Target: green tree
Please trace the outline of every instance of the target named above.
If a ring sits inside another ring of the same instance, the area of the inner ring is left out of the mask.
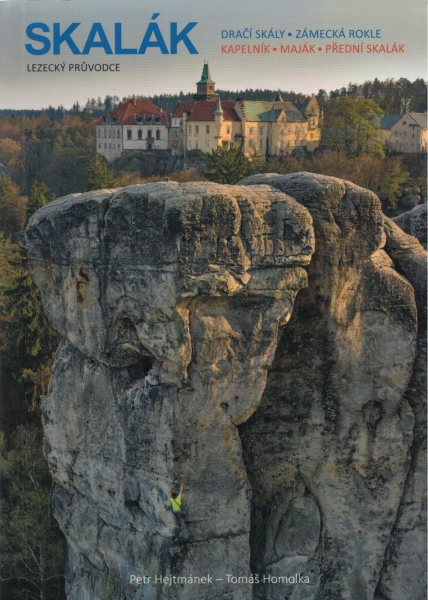
[[[55,199],[55,195],[49,191],[49,188],[44,182],[34,181],[28,198],[27,205],[27,221],[31,216],[31,215],[47,203]]]
[[[388,172],[388,176],[382,190],[385,194],[387,199],[387,206],[384,206],[384,211],[393,210],[397,208],[399,198],[403,195],[404,188],[410,177],[408,172],[403,170],[402,165],[398,162],[394,162]]]
[[[384,157],[384,142],[380,128],[380,118],[382,111],[374,101],[365,99],[358,99],[348,96],[340,96],[330,100],[326,112],[324,125],[323,140],[333,149],[339,152],[345,152],[347,156],[359,156],[363,153],[374,153]]]
[[[17,187],[8,176],[2,173],[0,177],[0,226],[5,236],[10,237],[24,228],[26,215],[25,210],[26,206],[26,198],[21,196]]]
[[[112,175],[108,168],[106,161],[99,155],[96,155],[92,162],[90,164],[88,170],[86,190],[88,191],[92,190],[103,189],[111,187],[112,183]]]
[[[210,180],[218,183],[227,184],[235,184],[241,179],[252,173],[251,165],[251,161],[243,154],[238,146],[231,147],[227,141],[223,141],[221,146],[213,150],[208,156],[208,171],[205,176]]]
[[[29,600],[61,600],[65,599],[63,577],[65,565],[65,541],[51,512],[52,483],[43,454],[41,428],[34,425],[18,426],[11,438],[8,449],[3,435],[0,440],[3,524],[2,529],[2,572],[1,579],[3,596],[11,600],[18,600],[22,598]]]
[[[85,123],[92,123],[93,119],[92,115],[90,112],[88,107],[85,107],[82,112],[80,116],[80,119]]]
[[[43,308],[39,291],[34,284],[31,277],[26,249],[23,244],[13,244],[3,237],[0,241],[0,300],[1,348],[13,365],[13,375],[15,379],[21,382],[29,406],[33,410],[37,408],[40,395],[46,393],[48,382],[50,378],[50,369],[56,349],[59,343],[59,336],[51,327]]]

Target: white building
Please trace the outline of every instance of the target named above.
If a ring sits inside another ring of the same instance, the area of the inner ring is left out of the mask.
[[[96,124],[96,137],[97,151],[110,162],[120,157],[123,151],[132,150],[140,151],[163,150],[168,150],[168,132],[169,122],[168,115],[160,108],[153,104],[152,100],[144,98],[130,100],[120,105],[109,114],[101,117]]]
[[[400,115],[385,115],[381,122],[381,127],[390,149],[400,153],[427,153],[427,113],[405,113]]]

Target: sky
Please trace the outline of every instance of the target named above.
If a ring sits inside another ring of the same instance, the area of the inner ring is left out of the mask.
[[[0,108],[31,109],[61,105],[70,108],[74,102],[85,103],[87,99],[108,94],[122,97],[134,94],[149,96],[163,93],[194,92],[204,60],[209,62],[212,77],[220,89],[237,90],[248,88],[282,89],[306,94],[317,93],[320,88],[330,90],[372,79],[427,78],[427,8],[424,0],[190,0],[0,0]],[[82,50],[93,22],[101,22],[110,44],[114,47],[114,22],[122,23],[123,47],[139,47],[154,13],[161,13],[155,20],[168,43],[170,23],[177,22],[179,31],[190,22],[198,22],[188,35],[199,54],[192,54],[180,43],[177,55],[161,54],[159,48],[148,48],[144,55],[106,55],[103,49],[95,48],[86,56],[75,56],[63,43],[59,57],[49,53],[38,57],[28,53],[24,44],[32,42],[37,49],[42,45],[26,38],[26,29],[29,24],[40,21],[51,29],[46,35],[52,40],[53,22],[60,23],[61,32],[74,22],[81,23],[72,36],[75,42]],[[376,54],[370,53],[326,53],[326,44],[356,44],[362,41],[366,44],[404,45],[402,53]],[[270,53],[256,54],[222,53],[222,46],[233,44],[259,44],[263,42],[270,45]],[[346,39],[297,39],[297,30],[344,30]],[[85,63],[119,64],[120,72],[97,73],[69,71],[70,66]],[[350,40],[349,29],[380,31],[380,39]],[[280,46],[305,44],[314,44],[315,53],[283,53]],[[222,31],[252,29],[252,39],[222,39]],[[254,39],[256,29],[283,33],[285,39]],[[45,63],[49,65],[64,64],[64,72],[30,71]]]

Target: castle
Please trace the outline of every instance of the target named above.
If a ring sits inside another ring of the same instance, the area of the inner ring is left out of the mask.
[[[279,155],[288,154],[299,149],[314,151],[320,144],[322,115],[314,95],[308,100],[293,102],[283,100],[279,92],[272,101],[245,100],[238,97],[235,101],[222,101],[215,90],[215,83],[210,76],[209,64],[205,62],[193,101],[179,102],[173,113],[168,115],[148,99],[129,100],[98,120],[96,124],[97,134],[97,151],[109,161],[116,159],[126,150],[169,150],[186,154],[191,150],[197,149],[208,153],[226,141],[232,146],[239,146],[244,154],[248,156],[254,153],[265,155]]]

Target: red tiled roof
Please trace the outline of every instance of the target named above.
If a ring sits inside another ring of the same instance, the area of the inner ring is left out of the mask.
[[[141,122],[144,124],[150,124],[150,118],[152,118],[152,122],[156,124],[155,118],[160,116],[159,124],[167,124],[167,118],[166,113],[161,111],[151,100],[147,98],[142,99],[128,100],[128,101],[120,105],[109,114],[108,116],[114,119],[114,124],[122,125],[123,124],[133,124],[140,123],[140,120],[136,121],[136,117],[141,117]],[[96,123],[101,124],[105,123],[106,120],[106,116],[102,116]]]
[[[215,121],[215,110],[217,109],[218,103],[214,101],[202,101],[196,103],[190,115],[187,120],[190,121]],[[223,119],[226,121],[240,121],[238,114],[234,111],[234,101],[222,101],[221,105],[223,112]]]
[[[174,117],[178,118],[183,116],[184,109],[188,112],[190,112],[193,108],[196,103],[197,105],[197,101],[183,101],[185,102],[180,101],[172,114],[172,117]]]

